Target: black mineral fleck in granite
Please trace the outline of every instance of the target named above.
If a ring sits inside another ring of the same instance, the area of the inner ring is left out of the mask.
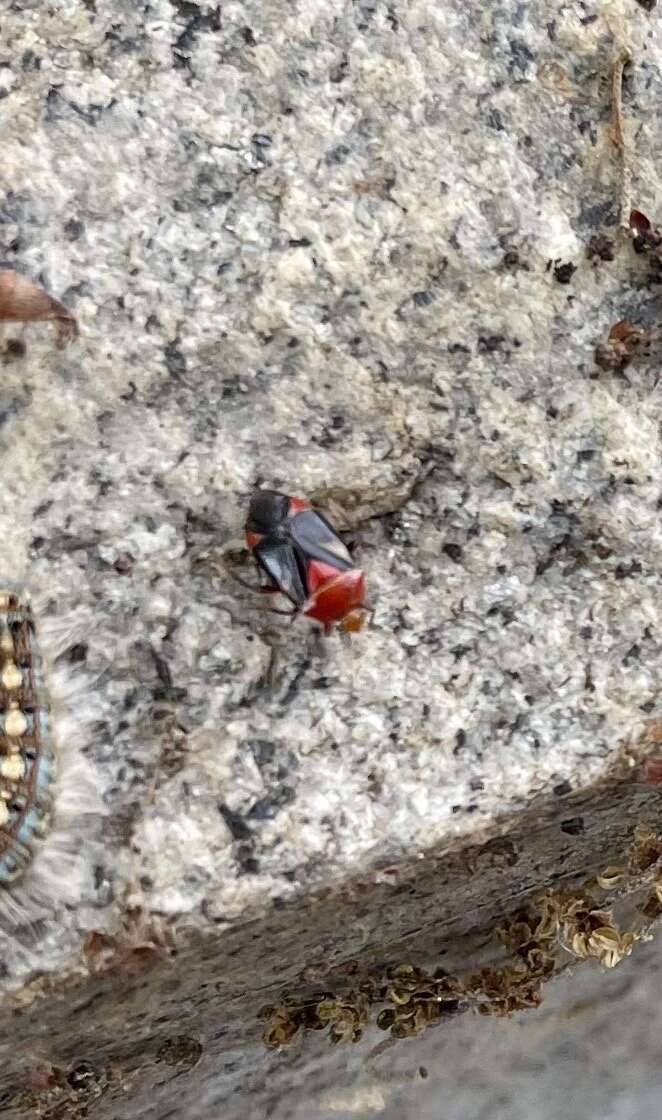
[[[576,269],[576,265],[571,262],[555,264],[553,272],[555,280],[561,284],[569,284]]]

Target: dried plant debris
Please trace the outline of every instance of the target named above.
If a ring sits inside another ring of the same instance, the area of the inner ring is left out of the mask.
[[[638,824],[635,830],[633,844],[628,855],[628,865],[629,873],[633,877],[642,872],[657,868],[662,860],[662,836],[649,826],[645,824]]]
[[[8,1102],[12,1107],[26,1109],[26,1114],[42,1120],[81,1120],[90,1115],[90,1111],[109,1089],[124,1087],[125,1078],[120,1066],[108,1065],[98,1068],[85,1061],[78,1061],[66,1069],[50,1065],[40,1066],[29,1071],[26,1078],[26,1085]]]
[[[85,962],[91,973],[98,973],[115,971],[125,976],[141,974],[169,959],[174,951],[173,941],[158,934],[145,934],[142,939],[133,939],[97,931],[92,931],[87,935],[82,951]]]
[[[463,993],[456,979],[441,969],[430,973],[411,964],[405,963],[394,966],[387,971],[387,987],[380,994],[391,1006],[386,1008],[377,1019],[379,1029],[389,1030],[393,1038],[411,1037],[457,1012],[463,1001]]]
[[[140,974],[170,959],[176,952],[175,939],[171,928],[157,916],[149,914],[140,905],[130,901],[131,886],[128,887],[119,928],[113,931],[92,930],[88,932],[82,948],[83,960],[90,973],[101,974],[114,971],[126,976]]]
[[[349,970],[348,991],[325,992],[301,1001],[288,996],[279,1003],[262,1009],[259,1017],[264,1021],[263,1042],[272,1049],[288,1046],[308,1031],[327,1031],[331,1043],[358,1042],[372,1017],[379,1029],[389,1032],[392,1040],[411,1037],[469,1008],[481,1014],[501,1017],[541,1005],[545,983],[573,960],[593,959],[611,969],[630,954],[637,941],[649,939],[648,924],[635,929],[621,929],[610,906],[595,898],[595,889],[628,897],[648,886],[653,890],[638,909],[649,923],[662,915],[662,836],[644,824],[637,826],[632,843],[620,863],[606,866],[592,881],[575,890],[548,890],[533,898],[527,907],[510,916],[494,931],[509,955],[507,961],[454,976],[441,969],[427,970],[409,961],[361,972],[355,961]]]
[[[197,1039],[184,1035],[178,1035],[163,1042],[157,1053],[157,1060],[173,1067],[179,1066],[191,1070],[200,1061],[203,1051],[203,1047]]]
[[[651,921],[659,919],[662,915],[662,838],[647,826],[638,826],[635,835],[635,854],[633,858],[636,863],[637,869],[647,874],[651,882],[652,890],[639,907],[641,913]]]
[[[651,332],[623,318],[612,326],[606,341],[598,344],[595,350],[595,362],[601,369],[622,373],[636,355],[647,352],[652,342],[660,342],[659,332]],[[647,256],[655,274],[662,272],[662,232],[641,210],[633,209],[629,212],[628,227],[633,247],[636,252]],[[588,245],[587,252],[589,259],[614,259],[608,255],[611,251],[607,240],[597,234]]]
[[[45,289],[11,268],[0,268],[0,323],[10,321],[25,323],[44,321],[50,321],[54,323],[56,344],[61,349],[78,336],[78,321],[67,307],[48,293]]]
[[[626,873],[626,868],[622,866],[609,865],[596,877],[596,881],[599,887],[603,890],[611,892],[625,881]]]
[[[433,975],[406,962],[385,970],[384,976],[366,975],[360,986],[340,995],[325,994],[318,999],[302,1002],[286,1000],[277,1005],[263,1008],[258,1017],[267,1022],[262,1037],[268,1048],[277,1048],[292,1042],[304,1031],[328,1029],[330,1043],[358,1042],[370,1018],[370,1012],[376,1005],[386,1004],[376,1018],[379,1029],[389,1030],[393,1038],[411,1037],[459,1009],[460,1001],[455,979],[442,972]]]
[[[622,372],[629,364],[635,355],[647,349],[651,342],[651,335],[641,327],[625,319],[620,320],[611,327],[606,342],[598,344],[595,351],[595,362],[601,368],[609,371]]]
[[[517,1011],[538,1007],[541,1003],[543,982],[553,971],[553,960],[544,972],[532,970],[525,961],[515,961],[510,964],[497,968],[484,968],[467,979],[467,990],[477,1011],[481,1014],[506,1017]]]
[[[315,1031],[329,1029],[329,1040],[334,1044],[343,1041],[359,1041],[362,1036],[362,1029],[367,1021],[367,1009],[364,997],[351,991],[339,998],[327,993],[304,1003],[286,1000],[275,1006],[263,1007],[258,1017],[266,1022],[262,1038],[268,1048],[276,1049],[289,1044],[303,1031]]]
[[[586,891],[562,892],[548,895],[546,900],[550,917],[555,925],[561,947],[573,956],[582,959],[595,958],[608,968],[612,968],[630,953],[637,936],[634,931],[621,932],[614,921],[613,913],[609,910],[599,908],[595,899]]]

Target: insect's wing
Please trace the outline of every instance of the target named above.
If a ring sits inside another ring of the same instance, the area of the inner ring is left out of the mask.
[[[355,566],[347,548],[324,517],[310,508],[299,513],[289,519],[289,529],[292,538],[308,559],[314,559],[330,565],[340,571],[349,570]]]
[[[287,597],[297,606],[302,605],[308,597],[302,576],[297,556],[297,552],[293,545],[287,542],[264,538],[255,546],[253,553],[259,565]]]

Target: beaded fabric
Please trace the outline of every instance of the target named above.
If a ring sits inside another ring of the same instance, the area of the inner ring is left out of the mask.
[[[3,583],[0,587],[0,884],[11,883],[19,877],[31,860],[36,842],[47,831],[50,821],[56,765],[49,704],[44,677],[43,661],[36,638],[30,597],[23,589]]]

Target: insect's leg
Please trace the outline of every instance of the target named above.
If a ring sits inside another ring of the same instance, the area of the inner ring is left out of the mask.
[[[356,518],[351,516],[339,502],[331,498],[325,503],[326,509],[334,524],[341,533],[349,532],[356,527]]]
[[[252,592],[265,595],[282,594],[282,590],[274,581],[267,577],[268,581],[267,583],[260,585],[253,584],[240,575],[226,562],[223,566],[226,572],[239,584]],[[293,619],[300,611],[295,605],[291,610],[271,607],[262,607],[272,613],[279,614]]]
[[[240,576],[235,573],[231,573],[236,582],[254,593],[265,594],[275,594],[279,592],[278,586],[270,584],[264,585],[256,585]]]
[[[373,622],[374,616],[376,612],[376,608],[369,604],[364,602],[358,609],[365,612],[369,617],[370,624]]]
[[[279,590],[278,586],[272,582],[262,585],[256,585],[250,582],[246,579],[238,574],[227,562],[223,562],[223,567],[226,573],[232,577],[235,581],[245,588],[255,593],[276,594]]]
[[[62,349],[78,337],[79,331],[77,320],[59,301],[54,301],[55,306],[53,316],[56,339],[56,345],[58,349]]]

